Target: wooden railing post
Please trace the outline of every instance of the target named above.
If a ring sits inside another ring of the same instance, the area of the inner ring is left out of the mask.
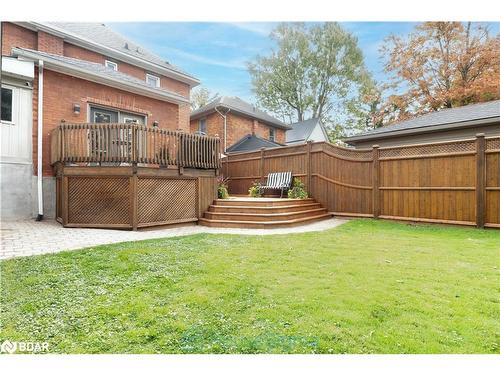
[[[379,145],[373,145],[372,150],[372,178],[373,184],[372,197],[373,217],[378,218],[380,214],[380,196],[379,187],[380,183],[379,179],[380,175],[379,158]]]
[[[260,182],[263,183],[264,183],[264,152],[265,148],[261,148],[260,151]]]
[[[485,221],[485,133],[478,133],[476,136],[476,226],[483,229]]]
[[[311,169],[312,163],[311,157],[312,159],[311,151],[312,145],[312,141],[308,141],[306,145],[306,152],[307,150],[306,159],[306,177],[307,181],[306,182],[307,186],[307,190],[311,195],[312,187],[311,185],[312,181],[312,177],[311,179],[312,173]]]

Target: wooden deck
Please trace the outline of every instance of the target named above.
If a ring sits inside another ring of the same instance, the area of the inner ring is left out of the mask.
[[[220,142],[218,138],[200,136],[151,128],[135,124],[62,124],[52,132],[52,164],[56,172],[56,219],[66,227],[83,227],[128,229],[193,222],[198,220],[217,196],[217,179],[220,163]]]

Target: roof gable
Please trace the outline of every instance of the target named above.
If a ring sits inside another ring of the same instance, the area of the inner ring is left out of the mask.
[[[304,142],[308,140],[314,130],[318,125],[322,127],[323,134],[325,132],[321,122],[318,118],[311,119],[291,124],[292,129],[286,132],[286,143]]]
[[[225,108],[249,117],[257,119],[271,126],[284,129],[290,129],[290,126],[275,118],[274,117],[237,97],[220,96],[216,98],[211,102],[191,113],[191,119],[194,120],[216,111],[215,108]]]
[[[225,151],[228,153],[242,152],[253,151],[258,150],[262,148],[273,148],[282,146],[281,144],[265,139],[255,135],[248,134],[231,146]]]

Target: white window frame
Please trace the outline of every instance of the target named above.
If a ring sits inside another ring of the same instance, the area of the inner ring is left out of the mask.
[[[149,86],[151,84],[148,81],[149,78],[157,80],[155,86],[151,85],[153,87],[160,87],[160,77],[147,73],[146,74],[146,82]]]
[[[118,64],[115,62],[109,60],[105,60],[105,66],[112,69],[116,71],[118,71]]]
[[[11,121],[5,120],[0,120],[1,123],[7,125],[15,125],[14,118],[14,107],[16,91],[15,87],[6,85],[1,85],[0,88],[11,90]],[[1,89],[0,91],[0,97],[1,95]]]
[[[269,128],[269,140],[275,142],[276,136],[275,129],[271,128]]]
[[[205,118],[203,118],[199,120],[198,127],[198,132],[201,134],[206,135],[207,133],[207,119]],[[202,125],[201,127],[202,122],[204,122],[205,128],[206,129],[202,130]]]

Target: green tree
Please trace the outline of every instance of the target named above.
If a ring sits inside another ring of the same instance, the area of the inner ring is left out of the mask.
[[[218,93],[214,93],[207,88],[202,86],[199,86],[191,92],[191,110],[193,111],[198,109],[204,106],[213,100],[218,96]]]
[[[364,124],[368,113],[368,107],[364,100],[365,94],[374,84],[364,65],[363,55],[357,44],[357,38],[336,23],[326,23],[307,26],[302,23],[286,23],[280,25],[271,33],[271,37],[276,43],[277,47],[267,56],[257,56],[255,60],[248,65],[253,87],[259,105],[286,121],[301,121],[311,118],[320,118],[329,127],[333,139],[351,132]]]

